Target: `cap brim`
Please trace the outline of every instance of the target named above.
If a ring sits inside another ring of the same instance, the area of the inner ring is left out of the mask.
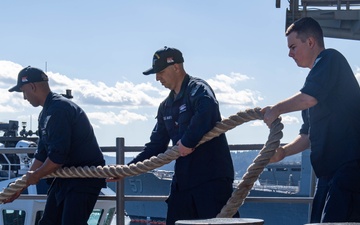
[[[153,68],[151,68],[143,72],[144,75],[148,75],[156,73]]]
[[[13,91],[20,92],[21,92],[20,87],[18,87],[17,85],[13,87],[8,90],[10,92],[15,92]]]

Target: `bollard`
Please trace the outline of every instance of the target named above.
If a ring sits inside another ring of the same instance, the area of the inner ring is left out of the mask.
[[[214,218],[210,219],[192,220],[180,220],[175,222],[176,225],[263,225],[264,223],[264,221],[260,219],[246,218]]]

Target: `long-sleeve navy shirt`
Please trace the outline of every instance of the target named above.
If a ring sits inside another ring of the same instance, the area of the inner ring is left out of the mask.
[[[174,146],[180,139],[183,145],[190,148],[194,148],[206,133],[212,129],[221,119],[218,102],[212,89],[204,80],[186,75],[183,81],[179,94],[174,99],[174,91],[170,92],[169,96],[159,105],[157,116],[157,122],[153,130],[150,138],[150,142],[146,144],[144,150],[133,160],[129,163],[135,163],[157,155],[166,151],[171,140]],[[175,173],[173,179],[173,184],[180,190],[188,189],[212,180],[220,178],[227,178],[233,180],[234,176],[234,169],[225,133],[220,136],[204,143],[196,148],[192,153],[185,157],[180,157],[176,160],[175,167]]]
[[[44,105],[39,117],[39,141],[37,150],[35,154],[36,159],[43,162],[48,158],[54,163],[61,164],[65,167],[104,166],[105,162],[103,155],[98,144],[92,127],[84,111],[73,102],[58,94],[50,92],[47,97]],[[67,192],[71,190],[87,191],[91,191],[93,187],[106,187],[105,179],[91,178],[59,178],[55,181],[63,183],[63,189],[60,194],[63,198]]]

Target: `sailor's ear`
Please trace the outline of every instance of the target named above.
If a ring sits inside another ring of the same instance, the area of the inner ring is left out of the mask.
[[[177,63],[173,64],[173,70],[175,71],[179,71],[180,67],[179,69],[179,64],[175,64]]]
[[[311,36],[306,40],[309,47],[312,48],[315,46],[316,41],[314,37]]]

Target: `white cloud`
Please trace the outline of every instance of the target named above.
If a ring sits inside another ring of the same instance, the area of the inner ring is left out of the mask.
[[[153,83],[147,82],[137,84],[127,80],[115,82],[112,87],[100,81],[95,81],[73,78],[56,72],[48,71],[51,90],[58,93],[64,93],[68,89],[72,90],[73,100],[85,110],[95,129],[102,129],[103,126],[110,126],[119,125],[126,126],[132,123],[139,121],[148,121],[148,118],[154,118],[154,114],[160,102],[169,94],[169,90]],[[3,93],[0,99],[2,119],[15,119],[20,121],[30,121],[35,125],[41,107],[35,108],[23,99],[22,93],[11,93],[7,90],[16,84],[17,74],[23,68],[21,65],[7,61],[0,61],[0,91]],[[222,107],[252,108],[262,99],[259,92],[248,89],[240,88],[244,83],[254,79],[239,73],[231,73],[230,75],[220,74],[215,76],[207,81],[213,88]],[[250,126],[258,126],[261,122],[253,122]],[[33,117],[29,120],[29,114]]]
[[[0,108],[0,113],[8,113],[16,111],[15,110],[12,106],[6,105],[2,105]]]
[[[123,82],[116,82],[114,86],[110,87],[102,82],[92,82],[88,80],[72,79],[65,75],[52,72],[47,72],[50,79],[50,86],[53,91],[59,93],[65,93],[66,89],[71,89],[74,97],[74,101],[82,107],[86,109],[87,114],[92,121],[96,121],[100,124],[110,125],[119,124],[128,124],[134,121],[146,121],[148,117],[129,111],[120,109],[141,107],[148,106],[153,107],[158,105],[164,96],[156,97],[152,97],[156,92],[156,96],[158,96],[160,91],[149,83],[135,84],[127,81]],[[11,93],[7,90],[16,84],[17,76],[18,72],[23,68],[21,65],[7,61],[0,61],[0,91],[3,93],[0,99],[0,112],[3,113],[2,117],[7,121],[11,117],[10,119],[16,119],[20,121],[25,121],[29,120],[18,114],[31,114],[34,112],[38,113],[42,109],[32,107],[28,102],[23,99],[22,93]],[[98,125],[94,124],[95,129],[101,127]],[[119,111],[119,113],[115,113],[114,109]],[[36,120],[37,116],[34,116],[33,120]],[[160,92],[163,94],[166,92]]]
[[[214,76],[216,77],[214,78],[206,80],[211,86],[216,94],[217,98],[221,104],[233,106],[239,108],[251,108],[257,105],[259,101],[263,99],[258,91],[247,89],[242,89],[238,86],[243,82],[252,79],[254,79],[239,73],[232,73],[229,75],[222,74]]]
[[[299,124],[300,122],[298,118],[293,116],[285,115],[280,116],[282,117],[282,120],[281,120],[283,124]]]
[[[92,82],[88,80],[73,79],[73,80],[61,74],[48,72],[49,76],[53,81],[51,84],[52,89],[57,92],[63,92],[67,89],[71,89],[76,99],[81,103],[89,105],[95,105],[116,106],[120,107],[137,106],[155,106],[159,104],[160,100],[158,97],[154,98],[149,95],[160,92],[157,88],[153,87],[151,83],[146,83],[136,84],[127,81],[121,82],[116,82],[113,87],[108,86],[102,82]]]
[[[102,124],[109,125],[122,124],[124,125],[134,121],[146,121],[147,119],[145,116],[127,111],[128,110],[122,110],[117,114],[111,111],[109,112],[93,112],[87,113],[89,119],[93,121],[97,121]]]
[[[266,124],[261,120],[257,120],[255,121],[254,121],[249,125],[255,127],[263,126]]]
[[[8,92],[8,89],[14,86],[15,86],[18,72],[23,68],[19,65],[9,61],[0,61],[0,90],[2,94],[1,93],[0,103],[1,107],[0,108],[0,112],[4,113],[5,112],[15,112],[22,109],[24,101],[23,100],[22,94],[18,93],[12,93]],[[15,99],[14,95],[17,95]]]
[[[1,85],[4,80],[7,81],[6,84],[9,82],[14,85],[16,84],[16,81],[18,73],[23,67],[21,65],[8,61],[0,60],[0,79],[1,77],[0,83]],[[15,82],[13,82],[14,80]]]
[[[234,91],[230,91],[226,93],[218,93],[217,96],[218,100],[223,104],[230,105],[240,105],[244,107],[249,107],[256,106],[260,100],[262,100],[259,93],[248,89],[244,89],[246,90]]]
[[[126,109],[144,107],[144,106],[155,107],[168,95],[169,90],[156,87],[151,83],[145,83],[135,84],[129,81],[117,82],[113,86],[109,86],[102,82],[96,82],[84,79],[73,79],[65,75],[49,71],[47,73],[50,79],[51,88],[54,92],[65,93],[65,89],[71,89],[75,100],[80,105],[84,105],[116,107]],[[207,80],[214,90],[220,103],[228,106],[245,107],[252,107],[262,100],[259,92],[248,89],[240,89],[237,85],[253,78],[237,73],[231,73],[230,75],[220,74],[211,79]],[[12,105],[23,106],[28,103],[20,98],[15,98],[12,93],[7,93],[7,89],[15,84],[18,72],[23,66],[7,61],[0,61],[0,88],[4,88],[3,92],[5,93],[0,102],[6,105],[10,110]]]
[[[235,82],[240,82],[248,80],[253,78],[247,77],[249,76],[238,73],[233,72],[229,74],[231,75],[229,76],[228,76],[224,74],[220,74],[215,76],[216,81],[217,80],[220,80],[228,84],[231,84]]]
[[[298,118],[293,116],[285,115],[281,115],[282,120],[280,121],[284,124],[290,125],[291,124],[299,124],[300,122]],[[255,127],[266,126],[266,124],[261,120],[250,121],[250,126]]]

